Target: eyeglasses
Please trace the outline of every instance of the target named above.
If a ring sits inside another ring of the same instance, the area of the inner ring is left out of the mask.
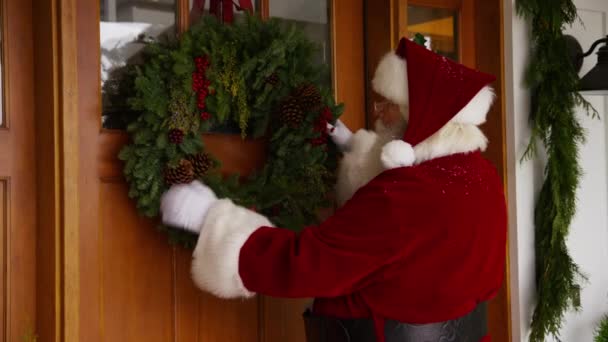
[[[400,106],[390,101],[380,101],[378,102],[374,102],[374,113],[378,116],[382,116],[388,113],[400,113]]]
[[[379,113],[379,112],[383,112],[387,109],[388,109],[391,104],[389,101],[382,101],[378,102],[374,102],[374,112]]]

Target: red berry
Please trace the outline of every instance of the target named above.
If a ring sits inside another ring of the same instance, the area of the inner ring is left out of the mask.
[[[281,211],[281,207],[278,205],[276,205],[271,208],[272,215],[277,216],[279,215]]]
[[[206,121],[210,119],[211,117],[210,113],[206,112],[201,112],[200,116],[201,118],[201,120]]]
[[[325,120],[329,121],[333,119],[333,115],[329,107],[326,107],[323,109],[322,116]]]
[[[174,144],[181,144],[183,140],[184,136],[184,132],[182,130],[178,129],[173,129],[169,131],[169,141]]]

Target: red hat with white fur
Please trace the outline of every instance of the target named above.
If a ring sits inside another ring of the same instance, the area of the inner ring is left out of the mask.
[[[395,140],[385,145],[382,154],[382,160],[386,168],[410,166],[416,163],[413,147],[433,135],[449,122],[477,125],[483,124],[495,95],[489,84],[495,80],[494,76],[474,70],[435,53],[403,37],[396,51],[388,53],[378,65],[372,84],[375,91],[396,104],[408,107],[408,124],[402,140]]]

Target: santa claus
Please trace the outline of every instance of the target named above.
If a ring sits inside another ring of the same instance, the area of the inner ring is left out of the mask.
[[[353,134],[340,122],[329,128],[335,141],[345,152],[339,172],[337,194],[341,207],[326,221],[297,233],[287,229],[276,229],[265,216],[235,204],[229,199],[218,199],[208,187],[198,182],[172,187],[162,198],[161,209],[164,223],[200,233],[193,255],[192,277],[200,288],[222,298],[252,297],[257,293],[277,297],[315,297],[312,309],[306,316],[311,339],[316,338],[322,341],[401,342],[408,341],[488,341],[484,303],[497,294],[503,280],[506,237],[506,211],[502,182],[495,169],[481,154],[488,141],[478,126],[484,122],[494,98],[490,85],[494,77],[468,68],[436,54],[406,39],[402,39],[397,50],[386,55],[379,64],[373,82],[374,90],[389,102],[375,105],[383,115],[377,132],[361,130]],[[396,120],[389,120],[391,111],[402,113]]]

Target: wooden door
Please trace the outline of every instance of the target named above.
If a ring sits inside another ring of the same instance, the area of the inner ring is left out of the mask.
[[[31,2],[16,0],[0,1],[0,33],[1,53],[0,70],[1,76],[0,91],[0,341],[20,341],[33,336],[35,330],[36,310],[35,304],[36,226],[36,165],[34,107],[33,76],[32,13]]]
[[[375,66],[386,51],[395,47],[401,37],[406,36],[411,38],[413,34],[421,32],[433,38],[434,33],[441,41],[442,35],[446,36],[451,49],[447,55],[470,67],[495,75],[497,79],[492,85],[496,91],[497,99],[488,116],[488,121],[481,127],[491,143],[484,155],[495,164],[506,185],[505,143],[506,145],[503,93],[502,28],[501,24],[502,12],[502,0],[367,0],[365,4],[367,71],[366,79],[367,85],[368,112],[372,113],[371,108],[378,95],[371,90],[371,79]],[[489,305],[489,326],[493,341],[510,341],[510,321],[508,284],[509,280],[508,272],[498,295]],[[413,9],[417,11],[422,20],[411,22]],[[369,116],[368,123],[374,122],[374,118]]]
[[[221,300],[197,290],[190,279],[190,251],[169,245],[165,236],[154,229],[155,222],[140,217],[128,195],[117,154],[128,138],[124,131],[101,128],[102,103],[100,82],[100,0],[34,0],[37,16],[36,36],[37,60],[40,76],[49,87],[40,90],[39,107],[49,109],[47,127],[62,127],[55,135],[40,133],[45,143],[41,148],[50,154],[48,158],[59,163],[62,179],[48,195],[41,195],[40,201],[53,210],[43,217],[61,216],[63,221],[55,221],[45,236],[49,238],[38,242],[45,258],[40,257],[40,281],[49,286],[39,290],[39,304],[44,303],[38,325],[39,333],[44,341],[221,341],[304,341],[302,319],[303,301],[290,301],[259,297],[249,300]],[[364,127],[364,58],[363,39],[352,32],[363,32],[362,0],[336,0],[331,2],[332,9],[331,26],[335,93],[348,107],[343,120],[353,128]],[[207,136],[209,147],[216,150],[232,171],[245,171],[264,158],[255,146],[243,145],[238,139],[215,141]],[[187,27],[187,0],[177,0],[177,27]],[[46,178],[44,185],[52,186]]]

